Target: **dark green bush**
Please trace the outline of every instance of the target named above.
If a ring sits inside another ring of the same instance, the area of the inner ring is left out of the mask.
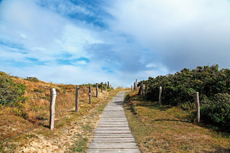
[[[230,94],[224,93],[218,93],[213,96],[208,103],[203,104],[203,105],[201,108],[201,118],[207,122],[212,123],[221,127],[221,128],[230,132]]]
[[[206,97],[211,97],[215,94],[220,93],[230,93],[230,69],[224,69],[218,70],[219,65],[214,65],[210,67],[208,66],[200,67],[202,66],[197,66],[197,68],[192,70],[185,68],[178,72],[173,75],[162,76],[158,76],[155,78],[149,77],[148,80],[141,81],[137,84],[140,85],[141,83],[145,84],[146,97],[148,100],[157,101],[159,96],[159,87],[162,86],[162,104],[171,105],[180,105],[189,101],[194,102],[193,95],[194,92],[199,92],[199,94],[204,96],[199,98],[203,101],[203,97],[208,96]]]
[[[35,77],[27,77],[26,80],[33,82],[39,82],[39,80]]]
[[[26,87],[25,84],[15,84],[12,80],[9,75],[5,73],[0,71],[0,102],[3,102],[13,100],[19,99],[21,98],[20,96],[25,93],[25,92]]]
[[[187,111],[193,111],[195,107],[194,103],[194,99],[193,92],[199,92],[200,98],[199,96],[202,116],[201,120],[212,123],[226,130],[230,131],[230,101],[229,97],[230,91],[230,70],[222,68],[221,70],[218,70],[219,66],[217,64],[210,66],[197,66],[197,68],[192,70],[185,68],[180,71],[172,75],[162,76],[157,76],[156,78],[150,77],[146,80],[141,81],[138,83],[140,86],[141,83],[145,84],[145,91],[147,99],[153,101],[159,101],[159,87],[162,86],[162,105],[177,105]]]

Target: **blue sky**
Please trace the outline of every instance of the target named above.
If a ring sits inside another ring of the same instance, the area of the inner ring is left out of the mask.
[[[154,77],[170,73],[174,73],[184,68],[194,69],[197,66],[219,64],[220,68],[230,68],[230,0],[224,0],[157,0],[86,0],[1,0],[0,1],[0,70],[23,78],[30,77],[36,77],[41,80],[54,83],[75,84],[83,84],[109,81],[114,86],[130,87],[136,79],[141,80],[146,80],[149,76]]]

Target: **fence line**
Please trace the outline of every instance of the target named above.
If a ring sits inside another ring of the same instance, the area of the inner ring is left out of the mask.
[[[18,134],[17,135],[5,140],[1,142],[0,141],[0,145],[1,145],[6,142],[15,138],[29,131],[30,131],[42,123],[49,119],[50,120],[49,127],[51,131],[52,129],[53,131],[54,127],[55,114],[58,114],[68,109],[69,109],[74,106],[74,105],[56,113],[55,112],[55,105],[56,95],[61,95],[56,93],[56,89],[55,88],[51,88],[50,91],[50,116],[37,124],[34,126]],[[75,111],[78,112],[79,112],[79,106],[78,108],[79,100],[79,91],[80,89],[77,85],[76,88],[76,96],[74,102],[75,100]],[[13,100],[7,101],[0,101],[0,104],[3,103],[19,101],[26,100],[37,99],[48,98],[48,96],[46,97],[42,97],[26,99]],[[89,86],[89,104],[93,104],[91,102],[91,86]],[[101,90],[103,93],[103,84],[102,82]],[[98,92],[96,91],[96,96],[96,97],[98,96]],[[98,86],[96,86],[96,89],[97,91],[98,90]],[[97,83],[96,85],[98,85]],[[106,86],[106,83],[105,84]]]
[[[197,118],[198,124],[200,121],[200,107],[199,96],[199,92],[195,92],[193,93],[194,97],[194,99],[196,106]],[[141,92],[143,97],[145,99],[146,99],[145,95],[145,91],[143,87],[143,83],[141,83],[141,85],[139,89],[138,95],[141,96]],[[161,105],[162,105],[162,86],[160,86],[159,89],[159,99],[158,104]],[[137,90],[137,78],[135,83],[134,81],[134,85],[132,90],[132,84],[131,87],[131,91],[133,90]]]

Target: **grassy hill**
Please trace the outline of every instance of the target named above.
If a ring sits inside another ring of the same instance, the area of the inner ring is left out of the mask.
[[[33,77],[29,77],[26,79],[11,76],[1,71],[0,76],[0,83],[1,87],[0,94],[0,140],[0,152],[17,152],[21,151],[30,152],[34,150],[47,151],[59,151],[63,152],[69,150],[80,152],[83,152],[87,145],[88,137],[92,132],[99,118],[100,113],[102,113],[103,109],[109,101],[113,97],[120,91],[116,90],[99,91],[98,97],[95,96],[96,92],[95,87],[92,87],[92,104],[89,104],[88,95],[88,86],[80,86],[80,96],[79,113],[75,113],[75,101],[76,85],[69,85],[49,83],[39,80]],[[55,110],[55,127],[53,131],[49,130],[49,125],[50,93],[50,88],[55,88],[57,92]]]

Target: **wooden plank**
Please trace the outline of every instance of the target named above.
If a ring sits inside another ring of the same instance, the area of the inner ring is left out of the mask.
[[[114,127],[108,128],[98,127],[100,128],[96,128],[95,131],[130,131],[129,127],[118,128]]]
[[[95,135],[97,132],[97,134],[101,134],[99,133],[104,134],[131,134],[131,133],[130,129],[129,131],[94,131]]]
[[[118,143],[119,142],[124,143],[122,142],[128,143],[126,142],[133,143],[135,142],[135,139],[133,138],[93,138],[92,141],[93,143],[102,142],[108,142],[106,143],[111,142],[117,142]]]
[[[89,148],[99,149],[103,148],[108,149],[113,149],[111,148],[118,149],[136,149],[138,148],[136,144],[137,143],[90,143],[89,146]]]
[[[127,119],[125,118],[103,118],[99,121],[127,121]]]
[[[128,125],[128,122],[126,121],[99,121],[99,124],[126,124],[127,123]]]
[[[89,149],[88,148],[87,153],[139,153],[141,152],[137,149]]]
[[[133,135],[131,134],[94,134],[93,138],[94,137],[98,137],[109,138],[133,138]]]

